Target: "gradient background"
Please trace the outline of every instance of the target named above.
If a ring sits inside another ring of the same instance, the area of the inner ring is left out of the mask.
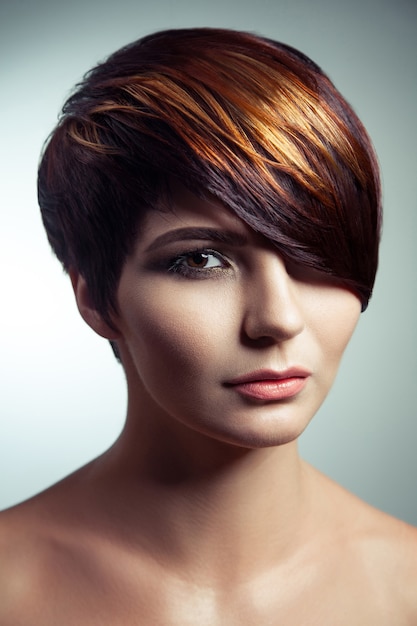
[[[68,280],[49,250],[39,216],[35,190],[37,161],[43,141],[54,126],[58,112],[69,91],[86,70],[120,46],[147,33],[161,28],[206,25],[252,30],[298,47],[321,65],[358,112],[373,138],[382,167],[385,204],[385,222],[379,274],[372,304],[363,317],[346,354],[335,388],[299,444],[305,458],[368,502],[417,525],[417,421],[416,296],[417,172],[416,168],[417,2],[413,0],[190,0],[45,1],[27,0],[3,0],[0,9],[1,134],[0,237],[1,306],[0,395],[0,509],[38,492],[110,446],[122,427],[126,397],[122,370],[114,360],[107,342],[94,335],[78,316]]]

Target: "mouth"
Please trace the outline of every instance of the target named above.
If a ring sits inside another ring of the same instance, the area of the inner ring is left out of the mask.
[[[303,390],[306,385],[311,373],[302,368],[294,367],[284,371],[260,370],[239,376],[225,383],[225,386],[233,389],[238,393],[243,396],[251,399],[265,401],[276,401],[289,399],[297,395]]]

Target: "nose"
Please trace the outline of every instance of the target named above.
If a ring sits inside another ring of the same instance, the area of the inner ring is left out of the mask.
[[[288,340],[302,332],[305,326],[299,284],[289,275],[284,261],[276,252],[267,250],[261,253],[255,267],[251,271],[244,289],[245,311],[243,318],[243,333],[247,340],[259,342],[263,344],[278,343]]]

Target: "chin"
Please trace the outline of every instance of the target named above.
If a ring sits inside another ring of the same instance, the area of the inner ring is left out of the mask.
[[[220,442],[239,448],[251,450],[283,446],[295,442],[306,428],[307,424],[302,425],[288,422],[284,424],[254,425],[248,425],[244,426],[240,423],[238,428],[223,430],[217,433],[205,431],[201,431],[202,434]]]

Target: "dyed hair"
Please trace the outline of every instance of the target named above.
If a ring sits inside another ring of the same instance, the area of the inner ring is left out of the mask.
[[[157,209],[169,192],[169,180],[177,178],[199,197],[212,194],[251,227],[272,241],[284,258],[332,274],[357,293],[365,309],[371,295],[377,267],[381,217],[379,173],[375,155],[367,133],[357,116],[321,69],[303,54],[286,45],[248,33],[220,29],[200,28],[157,32],[122,48],[88,73],[65,104],[60,121],[48,140],[39,168],[39,201],[50,244],[66,270],[75,269],[85,278],[94,305],[107,321],[117,309],[116,291],[123,264],[131,251],[145,212]]]

